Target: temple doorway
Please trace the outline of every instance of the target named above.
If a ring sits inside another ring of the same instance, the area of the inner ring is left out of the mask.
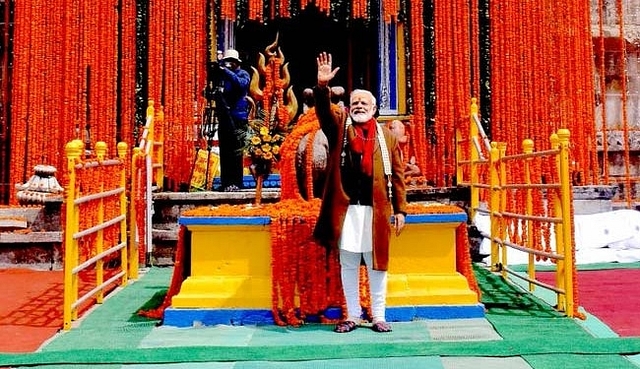
[[[289,66],[291,81],[296,97],[300,100],[302,89],[316,85],[316,57],[322,50],[332,54],[334,67],[341,67],[331,85],[341,85],[348,91],[357,88],[369,89],[376,94],[378,87],[378,36],[376,23],[365,24],[364,22],[339,22],[332,20],[312,6],[309,6],[295,18],[274,20],[268,24],[248,23],[237,26],[235,30],[235,48],[246,57],[245,67],[256,66],[259,54],[264,52],[265,47],[273,42],[278,34],[278,43]]]

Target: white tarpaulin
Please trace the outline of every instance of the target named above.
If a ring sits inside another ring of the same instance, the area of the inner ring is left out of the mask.
[[[575,226],[576,264],[586,264],[606,262],[617,262],[626,263],[640,261],[640,212],[635,210],[618,210],[588,215],[575,215],[574,220]],[[508,247],[507,259],[508,265],[526,264],[528,260],[528,254]],[[490,221],[488,215],[478,213],[473,222],[482,233],[490,234]],[[489,239],[484,239],[480,247],[480,254],[490,254],[490,243]],[[551,235],[551,248],[555,250],[554,234]],[[538,261],[537,264],[553,264],[549,261]],[[489,257],[484,260],[489,263]]]

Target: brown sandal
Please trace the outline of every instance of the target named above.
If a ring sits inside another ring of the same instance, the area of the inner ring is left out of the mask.
[[[357,328],[357,324],[353,321],[344,321],[337,324],[334,329],[334,332],[339,333],[347,333],[352,331],[356,329]]]
[[[387,333],[392,331],[392,329],[391,325],[384,321],[380,321],[378,322],[377,322],[372,325],[372,329],[374,332],[383,333]]]

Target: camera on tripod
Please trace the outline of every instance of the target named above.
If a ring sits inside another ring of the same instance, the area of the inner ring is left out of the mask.
[[[222,93],[224,86],[224,66],[218,62],[214,61],[207,64],[207,86],[203,92],[204,98],[212,102],[215,97],[216,93]]]
[[[207,85],[203,92],[204,97],[209,101],[214,101],[216,93],[220,93],[223,91],[224,83],[224,66],[217,61],[209,62],[207,66]]]
[[[224,75],[224,71],[225,67],[224,64],[218,61],[214,61],[209,63],[209,74],[210,80],[214,82],[214,85],[222,85],[223,83]]]
[[[210,145],[218,129],[218,115],[219,109],[224,109],[226,104],[222,95],[224,88],[224,66],[218,61],[214,61],[207,64],[207,85],[203,91],[203,95],[208,102],[204,110],[202,118],[201,133],[202,137],[206,138]]]

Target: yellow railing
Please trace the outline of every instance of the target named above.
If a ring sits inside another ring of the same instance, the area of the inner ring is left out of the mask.
[[[159,106],[156,112],[153,100],[149,100],[146,115],[146,124],[139,147],[144,150],[149,157],[151,169],[151,180],[157,190],[162,190],[164,185],[164,114],[162,106]]]
[[[482,216],[489,216],[489,232],[481,231],[483,237],[491,241],[491,269],[506,278],[513,276],[527,282],[531,292],[535,285],[555,291],[557,298],[556,308],[570,317],[578,315],[577,309],[574,276],[575,268],[573,232],[572,192],[569,163],[569,130],[561,129],[550,137],[551,149],[535,152],[533,140],[524,140],[521,154],[507,155],[507,144],[500,142],[490,142],[488,155],[484,154],[485,146],[480,145],[478,139],[484,139],[477,115],[477,106],[474,98],[471,109],[470,128],[466,139],[461,132],[457,132],[458,185],[470,187],[470,219],[475,222]],[[536,280],[535,259],[550,260],[556,264],[555,283],[551,285]],[[508,267],[508,248],[528,253],[527,272],[524,276]]]
[[[131,220],[130,244],[137,243],[139,251],[138,260],[149,265],[151,261],[152,235],[152,226],[151,219],[153,212],[152,192],[154,188],[152,183],[156,183],[155,189],[160,189],[164,179],[164,174],[162,161],[163,155],[163,145],[154,141],[163,137],[162,129],[157,128],[163,126],[163,115],[162,108],[156,113],[153,100],[149,100],[146,112],[146,124],[139,143],[133,150],[131,169],[131,204],[129,216]]]
[[[118,157],[114,159],[106,159],[107,145],[103,142],[97,142],[95,146],[96,157],[92,159],[84,159],[84,144],[79,140],[73,140],[66,145],[68,182],[65,201],[64,256],[64,278],[63,329],[69,330],[73,321],[78,318],[79,310],[91,304],[93,299],[98,303],[102,303],[106,292],[118,285],[125,285],[131,276],[137,276],[137,265],[129,256],[127,236],[126,160],[127,144],[121,142],[117,146]]]
[[[490,150],[490,144],[479,119],[478,114],[477,98],[472,98],[470,109],[470,121],[468,134],[465,138],[460,130],[456,130],[457,156],[457,184],[470,187],[470,219],[474,218],[476,209],[478,208],[481,197],[479,192],[483,188],[487,188],[487,185],[480,184],[480,178],[482,171],[488,165],[488,154]],[[467,156],[463,156],[466,152]]]

